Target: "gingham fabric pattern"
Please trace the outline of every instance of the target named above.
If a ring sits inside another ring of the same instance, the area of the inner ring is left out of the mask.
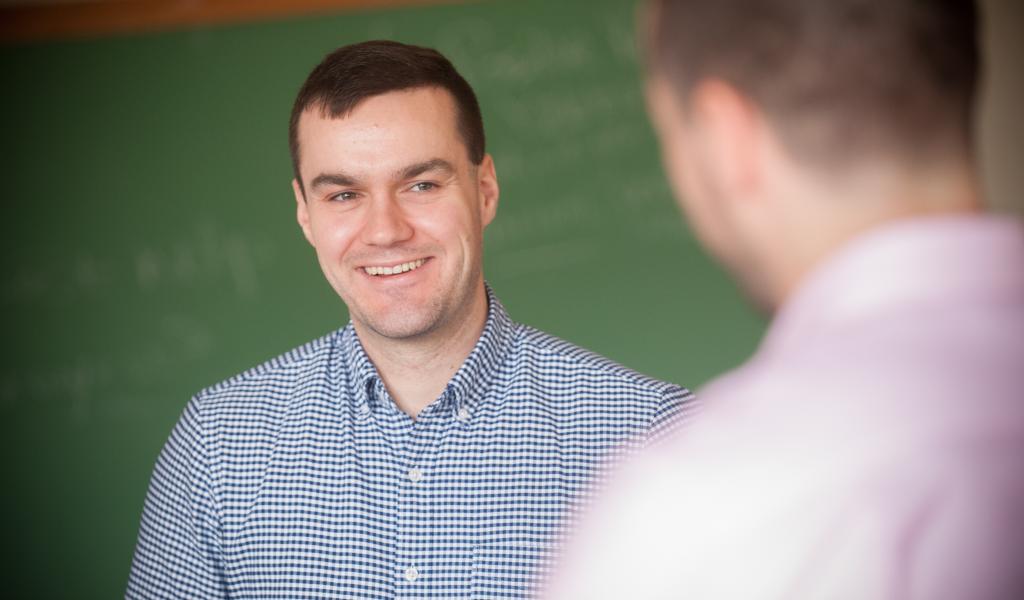
[[[158,459],[146,500],[126,594],[127,598],[523,598],[546,570],[572,513],[598,489],[605,461],[650,443],[677,426],[690,411],[692,395],[678,386],[656,381],[534,329],[513,322],[489,289],[490,309],[485,329],[474,350],[438,399],[413,420],[394,405],[350,325],[197,394],[187,406]]]

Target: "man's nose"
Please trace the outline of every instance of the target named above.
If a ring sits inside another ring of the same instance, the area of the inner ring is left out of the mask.
[[[363,240],[367,245],[387,246],[408,240],[413,234],[413,229],[397,200],[390,195],[374,198],[370,203],[362,234]]]

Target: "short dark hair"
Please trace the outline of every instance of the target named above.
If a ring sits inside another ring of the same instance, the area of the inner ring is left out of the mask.
[[[805,157],[843,160],[882,151],[913,159],[928,158],[933,154],[971,153],[971,128],[979,69],[978,18],[974,0],[651,0],[647,52],[647,67],[669,82],[678,101],[685,105],[699,80],[718,78],[736,87],[764,110],[789,149]]]
[[[448,91],[454,99],[457,110],[457,125],[473,164],[480,165],[485,153],[485,138],[481,112],[475,93],[467,82],[456,70],[450,61],[434,49],[383,40],[377,40],[348,45],[337,49],[326,56],[312,71],[299,91],[292,109],[289,126],[289,144],[295,176],[301,188],[302,182],[299,169],[300,151],[298,140],[298,126],[301,115],[306,109],[319,108],[323,116],[331,118],[343,117],[365,99],[390,92],[423,87],[438,87]]]

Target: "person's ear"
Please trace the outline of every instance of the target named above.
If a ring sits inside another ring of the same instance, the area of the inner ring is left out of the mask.
[[[493,157],[486,153],[481,163],[477,168],[478,187],[480,195],[480,209],[481,223],[485,229],[496,216],[500,192]]]
[[[702,135],[702,150],[708,153],[704,165],[711,170],[723,196],[740,200],[756,197],[763,182],[764,168],[764,135],[766,131],[763,113],[745,96],[729,84],[720,80],[711,79],[699,82],[692,91],[691,102],[693,119]]]
[[[292,187],[296,202],[296,215],[298,224],[309,244],[315,247],[310,224],[310,220],[308,206],[304,192],[297,179],[292,179]]]

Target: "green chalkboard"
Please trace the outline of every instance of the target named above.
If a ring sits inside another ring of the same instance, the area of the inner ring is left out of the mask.
[[[437,47],[451,58],[478,91],[502,189],[498,218],[487,232],[485,274],[514,317],[655,376],[696,387],[751,353],[762,328],[722,273],[703,254],[679,217],[663,179],[654,139],[644,113],[633,39],[633,6],[620,0],[534,1],[474,3],[353,13],[95,40],[10,46],[0,49],[2,185],[0,299],[4,323],[0,384],[5,530],[10,551],[7,597],[112,598],[122,593],[148,477],[157,453],[186,401],[195,391],[344,324],[346,311],[321,276],[314,255],[295,225],[286,134],[290,102],[308,71],[333,47],[363,39],[388,38]]]

